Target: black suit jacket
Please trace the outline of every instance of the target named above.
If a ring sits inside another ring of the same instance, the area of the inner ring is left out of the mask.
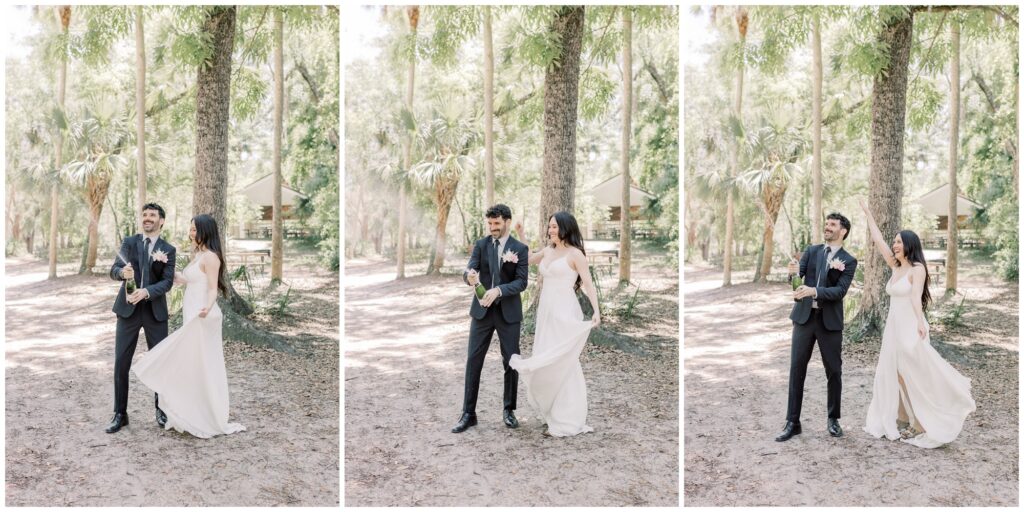
[[[134,305],[127,301],[125,291],[125,283],[123,282],[111,310],[120,317],[127,318],[133,314],[137,306],[152,308],[154,318],[160,321],[166,321],[168,316],[166,297],[173,285],[176,256],[176,248],[161,238],[158,238],[153,248],[153,252],[162,251],[167,254],[167,262],[153,261],[146,269],[147,288],[150,298]],[[143,235],[139,234],[124,239],[119,253],[132,265],[136,287],[140,286],[143,276],[142,272],[143,266],[149,259],[145,252]],[[112,279],[122,281],[122,273],[125,263],[116,255],[109,274]]]
[[[529,271],[529,248],[525,245],[509,235],[504,250],[516,254],[519,262],[501,262],[501,255],[497,255],[500,265],[496,274],[496,287],[501,290],[501,295],[489,308],[500,308],[505,322],[514,323],[522,321],[522,309],[521,294],[527,287]],[[463,275],[464,281],[468,284],[467,272],[470,268],[478,272],[481,283],[489,290],[492,281],[491,277],[495,270],[491,267],[494,250],[491,235],[477,241],[474,245],[467,270]],[[477,319],[483,319],[487,309],[482,306],[474,294],[469,315]]]
[[[806,247],[799,264],[799,275],[804,278],[804,285],[817,288],[817,302],[822,311],[825,329],[833,331],[842,331],[844,324],[844,315],[843,300],[854,278],[857,260],[843,248],[838,249],[833,261],[837,258],[845,263],[845,268],[842,272],[829,268],[822,269],[824,244]],[[791,320],[800,325],[807,323],[811,316],[813,297],[808,297],[796,302],[790,316]],[[822,276],[819,286],[818,273],[827,272]]]

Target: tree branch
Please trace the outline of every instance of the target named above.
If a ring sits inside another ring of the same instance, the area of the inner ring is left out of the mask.
[[[303,61],[295,61],[294,67],[300,74],[309,88],[315,105],[319,106],[322,98],[318,85],[315,80],[315,77],[311,76]],[[332,127],[327,134],[328,140],[337,148],[340,142],[337,127]]]
[[[1003,10],[997,6],[976,6],[983,10],[992,12],[1005,20],[1010,22],[1014,24],[1015,26],[1019,26],[1018,20],[1008,13]]]
[[[971,79],[976,82],[986,98],[989,108],[990,113],[995,114],[999,108],[999,104],[993,93],[984,80],[980,75],[972,73]]]
[[[315,103],[319,104],[321,100],[321,97],[319,89],[315,81],[302,61],[297,61],[295,64],[295,68],[302,76],[308,85],[309,87]]]
[[[847,115],[851,114],[865,104],[867,100],[865,99],[861,99],[849,107],[844,110],[844,114]],[[823,119],[822,124],[823,127],[826,127],[835,122],[843,118],[843,115],[836,115]]]
[[[181,100],[188,96],[191,91],[192,93],[192,88],[186,88],[186,89],[173,97],[158,105],[155,105],[145,111],[145,115],[147,118],[155,115],[169,108]]]
[[[494,114],[495,118],[499,118],[513,111],[524,104],[536,95],[537,90],[534,90],[517,99],[510,105],[503,106],[495,111]]]
[[[646,57],[642,57],[643,63],[642,69],[646,70],[651,76],[658,88],[660,97],[663,103],[669,103],[669,95],[666,84],[654,65],[648,61]]]

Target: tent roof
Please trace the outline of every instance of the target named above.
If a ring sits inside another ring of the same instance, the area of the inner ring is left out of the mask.
[[[274,185],[273,174],[271,173],[253,182],[242,189],[242,193],[248,197],[252,202],[260,206],[272,206],[273,202],[273,191]],[[282,184],[282,205],[295,205],[298,198],[306,198],[306,195],[286,185],[288,184]]]
[[[948,215],[948,206],[950,185],[947,183],[923,195],[914,201],[921,205],[926,213],[939,216]],[[975,209],[982,209],[982,205],[966,197],[965,195],[958,193],[957,208],[958,215],[973,215]]]
[[[591,192],[597,204],[610,207],[621,206],[622,184],[622,175],[619,174],[612,177],[593,188]],[[653,199],[655,196],[631,184],[630,189],[630,206],[644,206],[647,199]]]

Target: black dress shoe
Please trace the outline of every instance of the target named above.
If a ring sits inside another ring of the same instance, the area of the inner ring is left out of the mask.
[[[156,408],[155,418],[157,423],[161,428],[165,427],[167,420],[167,416],[160,408]]]
[[[843,435],[843,431],[841,427],[838,422],[838,419],[830,418],[828,420],[828,431],[832,437],[840,437]]]
[[[477,418],[475,414],[463,413],[459,421],[456,426],[452,428],[451,433],[459,433],[463,432],[469,428],[469,427],[477,425]]]
[[[123,426],[127,426],[129,423],[129,419],[127,413],[115,413],[111,419],[109,424],[104,431],[107,433],[114,433],[120,430]]]
[[[794,436],[798,435],[802,432],[800,424],[797,422],[792,422],[790,421],[786,423],[783,432],[774,439],[778,442],[783,442],[788,440]]]
[[[505,409],[503,415],[503,420],[505,425],[509,428],[518,428],[519,423],[514,414],[513,410],[509,409]]]

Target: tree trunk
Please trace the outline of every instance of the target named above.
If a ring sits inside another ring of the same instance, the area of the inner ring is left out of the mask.
[[[206,62],[199,66],[196,90],[196,157],[193,194],[193,214],[208,213],[215,219],[220,229],[222,249],[226,250],[229,131],[232,58],[237,11],[236,7],[211,7],[207,12],[203,30],[211,45],[211,54]],[[253,313],[252,308],[235,290],[229,280],[227,299],[219,299],[224,318],[224,331],[226,336],[252,345],[265,346],[288,352],[294,351],[281,336],[261,329],[244,317]]]
[[[904,18],[890,21],[881,31],[880,40],[888,50],[889,65],[875,76],[872,93],[871,152],[869,185],[869,206],[883,236],[892,236],[900,226],[901,216],[906,100],[909,59],[912,41],[913,15],[909,14]],[[889,277],[889,270],[880,253],[874,247],[869,247],[867,256],[860,261],[865,262],[865,283],[857,320],[859,336],[879,334],[888,306],[888,298],[884,291],[885,284]]]
[[[55,279],[57,275],[58,223],[59,209],[59,171],[62,165],[63,151],[63,132],[58,128],[55,146],[55,159],[54,163],[55,175],[51,188],[51,210],[48,261],[49,259],[48,279]],[[66,43],[71,14],[71,6],[60,6],[58,10],[62,28],[65,37],[61,55],[58,78],[57,95],[57,100],[60,110],[64,112],[68,54]]]
[[[18,242],[22,240],[22,233],[21,229],[22,223],[22,212],[20,207],[17,203],[17,184],[16,180],[11,180],[8,184],[8,189],[9,193],[7,203],[6,212],[11,224],[11,230],[12,250]]]
[[[730,180],[727,190],[726,227],[725,241],[723,245],[723,286],[731,286],[732,258],[735,216],[735,199],[732,190],[732,181],[739,173],[739,163],[740,141],[736,139],[731,146],[729,158]],[[745,64],[742,57],[736,73],[733,108],[733,113],[738,123],[742,118],[742,104],[744,73]],[[749,20],[747,10],[739,6],[735,17],[738,30],[740,51],[745,53],[745,41]]]
[[[486,176],[486,204],[490,206],[495,204],[494,191],[495,187],[494,166],[494,151],[493,147],[494,139],[493,125],[494,115],[494,66],[491,6],[484,6],[483,32],[484,44],[484,78],[483,82],[484,94],[483,106],[484,110],[484,164]]]
[[[763,252],[761,260],[758,266],[758,274],[755,278],[755,282],[767,282],[769,275],[770,277],[774,247],[773,241],[775,225],[781,210],[786,190],[786,186],[779,186],[767,183],[763,192],[763,200],[766,217],[765,228],[762,239]]]
[[[87,248],[85,253],[85,257],[79,270],[79,274],[88,274],[96,264],[98,247],[98,227],[103,208],[103,204],[106,199],[111,181],[111,177],[92,174],[87,179],[84,190],[84,198],[89,208],[90,216],[90,222],[88,228]]]
[[[950,35],[951,39],[950,74],[950,131],[948,144],[949,150],[949,164],[948,171],[950,190],[948,201],[948,238],[946,264],[946,294],[955,293],[957,285],[958,247],[958,214],[957,210],[958,190],[957,176],[960,105],[960,32],[959,23],[954,17],[951,21]]]
[[[396,253],[397,264],[396,273],[396,279],[403,279],[405,275],[405,267],[407,236],[407,188],[404,176],[399,186],[399,220]],[[415,71],[417,58],[414,52],[410,57],[407,76],[407,87],[405,101],[405,105],[410,115],[414,112],[413,108],[415,85]],[[402,159],[403,171],[407,173],[412,167],[412,140],[413,134],[407,130],[402,142],[402,149],[403,155]],[[414,41],[417,33],[420,13],[419,6],[408,6],[407,10],[410,26],[411,35]]]
[[[276,284],[281,281],[283,274],[283,216],[282,193],[283,182],[282,169],[282,142],[284,93],[283,82],[284,78],[283,67],[283,37],[284,23],[281,8],[274,8],[273,31],[273,75],[274,85],[272,163],[274,178],[274,186],[272,204],[272,237],[271,260],[271,283]]]
[[[539,234],[547,233],[546,226],[551,215],[558,211],[573,212],[576,171],[576,143],[578,92],[585,7],[581,6],[560,7],[548,30],[561,42],[559,57],[545,69],[543,122],[544,128],[544,141],[540,206],[539,215]]]
[[[437,205],[437,222],[435,236],[435,250],[431,265],[426,274],[439,274],[444,265],[447,241],[446,228],[452,204],[458,185],[458,178],[438,177],[435,181],[435,201]]]
[[[619,285],[629,284],[631,273],[631,208],[630,147],[632,108],[633,104],[632,67],[632,12],[629,6],[623,8],[623,90],[620,165],[622,177],[620,242],[619,261]]]
[[[146,68],[144,34],[144,23],[143,6],[134,6],[135,18],[136,82],[135,86],[137,158],[136,211],[140,213],[138,217],[138,232],[142,232],[141,210],[146,203],[146,187],[147,181],[145,139],[145,78]]]
[[[822,59],[820,15],[815,13],[813,21],[813,30],[812,39],[813,55],[812,76],[813,80],[812,101],[812,171],[813,191],[811,219],[812,223],[812,234],[811,239],[815,244],[823,242],[822,182],[822,163],[821,159],[822,139],[821,133],[822,123]]]
[[[211,37],[211,57],[198,70],[196,101],[196,150],[195,181],[193,191],[193,214],[210,214],[216,220],[222,238],[225,237],[227,222],[227,207],[230,95],[232,56],[236,16],[236,7],[218,7],[209,9],[203,31]]]

